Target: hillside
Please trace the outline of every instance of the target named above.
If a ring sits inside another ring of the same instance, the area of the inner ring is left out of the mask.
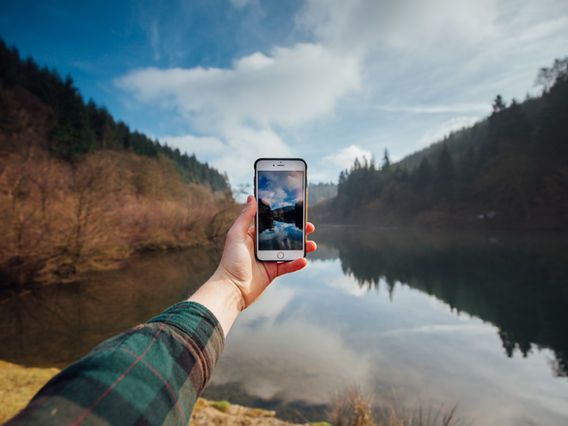
[[[567,229],[568,225],[568,144],[568,58],[554,61],[553,67],[539,70],[537,80],[543,87],[542,95],[520,102],[513,100],[508,104],[497,94],[491,115],[473,126],[451,134],[443,140],[394,164],[390,162],[387,152],[380,166],[365,159],[356,160],[352,168],[340,173],[337,196],[312,210],[312,218],[331,223],[361,223],[385,225],[456,226],[487,226],[501,228]]]
[[[85,104],[69,78],[64,83],[54,71],[40,70],[32,60],[21,61],[15,49],[9,50],[0,40],[0,216],[0,282],[4,288],[22,288],[29,284],[71,281],[85,271],[115,267],[124,259],[135,253],[151,250],[166,250],[206,244],[220,244],[238,208],[231,195],[226,177],[207,165],[158,143],[137,132],[131,132],[124,123],[116,123],[109,113],[92,102]]]
[[[69,75],[64,81],[56,71],[39,67],[31,57],[23,61],[15,47],[11,49],[0,38],[0,88],[7,90],[16,90],[15,94],[11,96],[5,93],[0,108],[2,131],[6,133],[15,130],[17,113],[9,98],[23,96],[22,88],[39,99],[42,104],[49,109],[49,114],[44,145],[53,155],[69,162],[79,161],[85,154],[99,150],[127,151],[153,158],[162,155],[172,160],[176,170],[187,183],[192,182],[206,185],[215,191],[224,191],[229,189],[227,177],[208,165],[198,161],[194,155],[181,154],[179,150],[159,143],[136,131],[131,131],[125,123],[116,121],[104,107],[97,106],[93,100],[85,103]]]

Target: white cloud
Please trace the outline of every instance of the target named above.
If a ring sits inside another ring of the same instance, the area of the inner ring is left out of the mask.
[[[462,41],[473,42],[495,33],[494,22],[497,15],[496,0],[481,0],[474,2],[466,0],[432,0],[428,1],[404,0],[389,1],[361,0],[344,1],[340,0],[308,0],[302,12],[297,18],[297,24],[304,28],[311,28],[318,38],[325,43],[366,52],[380,46],[388,46],[400,49],[411,50],[433,44],[441,40],[448,41],[448,35],[453,41],[457,38]]]
[[[308,144],[322,148],[309,150],[308,162],[320,166],[310,176],[325,179],[338,174],[328,166],[337,166],[337,171],[350,166],[355,157],[372,156],[370,149],[381,153],[385,145],[394,158],[399,158],[485,116],[496,93],[521,98],[531,85],[538,67],[547,65],[556,56],[564,54],[568,19],[568,3],[561,0],[545,0],[535,3],[506,0],[432,0],[427,2],[416,0],[307,0],[295,16],[296,30],[281,44],[288,43],[298,33],[307,34],[309,42],[275,46],[268,50],[234,58],[232,66],[225,68],[145,68],[132,71],[116,80],[116,85],[130,92],[139,100],[155,106],[173,108],[199,134],[211,136],[216,141],[206,148],[190,137],[184,143],[221,170],[227,171],[233,184],[248,182],[254,160],[262,156],[285,156],[302,152],[301,142],[309,139],[301,133],[311,125],[314,130]],[[233,7],[244,10],[256,0],[231,0]],[[411,121],[406,120],[405,113],[415,113]],[[338,128],[339,132],[326,131],[325,126]]]
[[[238,59],[230,69],[211,68],[173,69],[146,68],[133,71],[115,81],[118,86],[133,93],[140,101],[172,107],[189,120],[201,133],[210,134],[217,140],[211,147],[220,151],[212,160],[213,165],[228,172],[232,182],[242,180],[250,173],[251,166],[256,158],[289,155],[291,151],[273,129],[279,126],[296,126],[331,112],[340,98],[359,88],[359,66],[357,58],[341,55],[318,44],[297,44],[290,48],[276,47],[267,55],[258,52]],[[187,137],[185,142],[193,148],[199,141],[192,137]],[[205,154],[216,154],[210,151]]]
[[[276,133],[271,130],[257,129],[243,125],[226,125],[218,128],[217,136],[207,136],[199,137],[191,135],[171,136],[163,136],[157,137],[158,140],[189,154],[195,153],[199,161],[207,161],[214,167],[223,172],[227,172],[230,177],[233,186],[243,183],[252,184],[253,165],[255,160],[262,157],[288,157],[292,156],[290,149],[279,137]]]
[[[486,113],[490,112],[491,108],[489,104],[460,104],[458,105],[422,105],[406,106],[384,105],[375,105],[374,108],[378,110],[390,112],[407,112],[423,114],[455,113],[458,112],[469,112]]]
[[[227,146],[218,138],[209,136],[201,137],[190,135],[183,135],[181,136],[164,136],[159,138],[160,141],[165,143],[172,147],[179,148],[181,152],[187,152],[189,155],[194,154],[200,158],[210,158],[213,156],[221,155],[226,152]]]
[[[274,47],[269,57],[258,52],[235,61],[231,69],[210,68],[206,69],[200,67],[189,69],[174,68],[170,69],[145,68],[133,71],[115,81],[118,86],[132,92],[140,100],[146,102],[156,102],[173,106],[190,118],[197,118],[200,125],[213,132],[219,124],[247,123],[265,128],[274,125],[288,126],[304,123],[331,111],[338,99],[350,92],[359,88],[359,65],[356,58],[343,56],[318,44],[297,44],[291,48]]]
[[[287,157],[291,156],[291,152],[289,148],[280,138],[275,132],[269,129],[258,129],[244,125],[225,124],[219,127],[219,134],[226,142],[227,147],[224,153],[220,156],[212,160],[212,164],[221,170],[227,171],[231,179],[231,183],[234,184],[243,182],[248,183],[252,181],[253,167],[254,162],[257,158],[266,157]]]
[[[353,164],[356,158],[362,159],[366,158],[371,161],[372,157],[372,153],[371,152],[360,147],[355,145],[351,145],[347,147],[342,149],[338,153],[330,154],[324,157],[324,163],[330,163],[340,170],[349,169]]]

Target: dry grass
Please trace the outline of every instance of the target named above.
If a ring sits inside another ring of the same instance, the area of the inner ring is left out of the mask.
[[[0,424],[2,424],[10,419],[26,406],[31,399],[43,385],[60,371],[55,368],[28,368],[0,360],[0,402]]]
[[[214,193],[201,185],[185,184],[168,159],[151,159],[124,152],[102,151],[91,154],[74,166],[54,159],[43,149],[32,147],[0,156],[0,214],[3,219],[0,223],[0,274],[13,283],[66,281],[86,270],[108,268],[137,251],[182,248],[202,244],[224,234],[239,210],[230,196]]]
[[[394,403],[386,403],[379,406],[374,405],[354,387],[335,397],[330,416],[330,423],[335,426],[449,426],[463,424],[456,416],[456,405],[448,410],[442,406],[437,409],[431,407],[424,409],[421,401],[414,408],[396,408]],[[54,368],[29,368],[6,362],[0,361],[0,423],[4,423],[23,409],[42,386],[61,370]],[[275,418],[275,412],[231,404],[227,401],[209,401],[199,397],[196,402],[190,424],[198,425],[205,424],[262,424],[289,425],[290,423]],[[326,421],[311,424],[327,424]]]
[[[457,404],[448,410],[442,405],[438,408],[431,406],[425,408],[420,400],[414,407],[401,406],[396,400],[396,398],[392,398],[394,402],[387,402],[380,404],[373,404],[368,397],[363,396],[360,390],[356,388],[351,388],[334,398],[330,415],[331,423],[335,426],[449,426],[458,425],[464,423],[456,416]]]
[[[364,398],[359,390],[355,388],[351,388],[341,394],[335,396],[330,417],[331,423],[336,426],[371,426],[376,425],[373,414],[371,402]]]

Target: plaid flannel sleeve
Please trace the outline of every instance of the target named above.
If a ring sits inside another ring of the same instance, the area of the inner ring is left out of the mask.
[[[187,425],[197,397],[203,390],[210,377],[224,346],[224,334],[217,320],[209,310],[196,302],[184,302],[174,305],[148,322],[107,340],[96,347],[86,356],[63,370],[42,388],[25,409],[7,424],[13,425],[20,424],[144,424],[164,424]]]

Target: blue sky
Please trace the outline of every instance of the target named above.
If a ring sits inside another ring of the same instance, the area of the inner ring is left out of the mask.
[[[0,1],[0,36],[10,45],[16,45],[24,56],[33,56],[40,64],[55,68],[63,75],[71,74],[84,97],[106,106],[116,119],[125,121],[131,127],[193,154],[228,174],[233,185],[250,182],[255,158],[277,156],[303,157],[308,161],[310,181],[336,181],[340,171],[351,164],[355,156],[381,156],[386,147],[396,160],[441,138],[450,131],[471,124],[489,113],[491,101],[498,92],[508,100],[539,91],[533,85],[538,68],[568,54],[568,2],[561,0],[524,1],[514,0],[314,0],[276,1],[248,0],[79,2],[75,1]]]

